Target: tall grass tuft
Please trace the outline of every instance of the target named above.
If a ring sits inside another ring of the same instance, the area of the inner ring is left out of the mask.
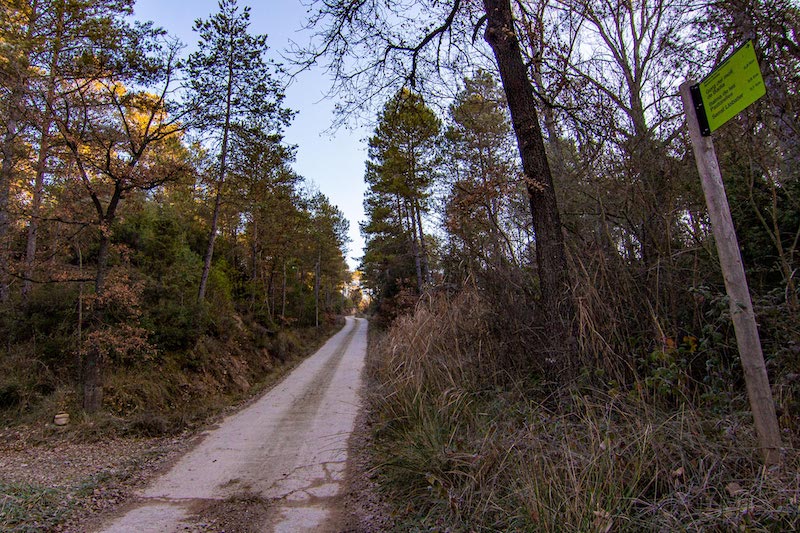
[[[794,530],[800,527],[800,479],[797,454],[789,449],[782,470],[762,470],[749,416],[730,408],[726,413],[702,411],[685,402],[677,409],[658,407],[638,388],[605,390],[594,385],[555,385],[519,356],[510,354],[491,326],[493,316],[477,291],[466,291],[453,297],[432,297],[419,305],[414,315],[400,318],[375,346],[373,371],[378,381],[371,400],[376,420],[376,472],[399,506],[398,530],[506,531],[763,531]]]

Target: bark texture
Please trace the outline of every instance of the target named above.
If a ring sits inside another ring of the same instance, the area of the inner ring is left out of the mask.
[[[549,349],[557,356],[567,355],[574,343],[573,327],[574,312],[562,229],[552,177],[536,109],[536,101],[514,28],[512,7],[509,0],[483,0],[488,22],[484,37],[493,50],[497,62],[508,104],[522,162],[532,214],[536,245],[536,256],[541,289],[542,305],[550,343]]]

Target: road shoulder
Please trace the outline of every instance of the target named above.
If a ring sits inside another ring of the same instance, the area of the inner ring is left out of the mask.
[[[376,384],[369,369],[375,362],[371,353],[372,339],[371,329],[360,394],[361,398],[361,408],[356,418],[353,432],[348,441],[348,459],[343,483],[340,495],[340,510],[333,518],[330,531],[341,533],[375,533],[391,531],[393,527],[393,521],[391,517],[391,507],[381,493],[374,472],[375,461],[372,453],[373,445],[374,416],[370,410],[371,398],[375,394]]]

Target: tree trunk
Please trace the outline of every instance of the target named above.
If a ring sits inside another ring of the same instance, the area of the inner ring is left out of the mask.
[[[85,354],[83,369],[84,381],[83,400],[83,409],[88,413],[96,413],[102,408],[103,396],[102,369],[101,370],[102,356],[98,352],[98,347],[94,346]]]
[[[95,413],[101,409],[103,400],[102,355],[99,351],[97,346],[92,346],[85,354],[83,361],[83,408],[88,413]],[[97,299],[94,312],[94,322],[100,324],[102,320],[104,306],[103,301],[103,295],[105,287],[110,241],[107,230],[108,225],[102,224],[97,261],[97,271],[95,281],[95,292]]]
[[[43,197],[43,185],[50,145],[50,131],[52,123],[52,117],[49,109],[45,109],[41,124],[39,150],[31,207],[30,219],[28,227],[22,296],[22,300],[26,303],[31,290],[37,243],[37,236],[41,206]],[[50,63],[50,71],[48,77],[45,104],[46,108],[51,105],[55,98],[56,75],[62,44],[65,2],[58,3],[58,16]]]
[[[104,296],[105,284],[107,274],[110,240],[107,232],[110,225],[104,224],[101,227],[101,234],[99,244],[97,262],[97,271],[95,281],[95,292],[98,299],[100,299]]]
[[[233,84],[233,72],[232,63],[229,63],[226,99],[226,108],[225,121],[220,156],[220,167],[213,214],[207,249],[204,258],[204,265],[198,292],[198,303],[204,302],[212,261],[221,205],[222,191],[225,179],[231,117]]]
[[[315,326],[319,328],[319,303],[320,281],[320,254],[318,251],[318,256],[317,261],[315,267],[315,283],[314,287],[315,305]]]
[[[198,303],[203,302],[205,298],[214,250],[216,235],[219,222],[219,218],[221,207],[221,189],[222,185],[220,182],[216,191],[214,207],[206,252],[204,256],[204,264],[198,292]]]
[[[84,356],[83,349],[83,294],[84,282],[80,281],[79,287],[77,332],[78,342],[78,353],[82,367],[84,391],[83,398],[83,408],[88,412],[96,412],[101,408],[102,402],[102,388],[97,387],[97,383],[100,375],[97,369],[98,354],[95,352],[90,356]],[[83,257],[81,249],[77,241],[75,246],[78,256],[80,277],[83,278]],[[100,394],[97,394],[99,388]]]
[[[253,222],[253,232],[251,250],[251,270],[252,268],[250,279],[250,309],[251,313],[255,311],[258,274],[258,225],[256,219]],[[268,299],[271,293],[267,292],[264,298]]]
[[[422,271],[424,282],[430,286],[432,283],[432,275],[430,269],[430,264],[426,246],[425,244],[424,231],[422,226],[421,211],[418,200],[414,199],[414,211],[416,214],[416,224],[419,237]]]
[[[547,316],[548,338],[551,344],[548,348],[557,354],[569,357],[569,351],[574,344],[574,311],[563,236],[553,183],[536,110],[536,102],[515,32],[510,0],[484,0],[487,22],[485,38],[492,48],[498,65],[512,120],[524,171],[533,219],[533,225],[536,243],[536,256],[541,289],[543,314]]]
[[[409,226],[409,234],[411,250],[414,259],[417,282],[418,293],[422,294],[424,287],[424,281],[423,276],[421,255],[418,242],[418,237],[416,219],[413,211],[413,207],[407,203],[406,208],[406,216]]]
[[[118,184],[114,191],[107,207],[104,213],[98,197],[92,194],[93,202],[98,212],[100,235],[97,262],[97,271],[95,281],[95,292],[96,300],[93,319],[96,324],[102,324],[104,320],[104,313],[105,307],[104,296],[108,267],[111,239],[111,227],[115,219],[116,211],[123,196],[122,188]],[[96,345],[85,354],[83,371],[84,390],[83,405],[86,412],[93,413],[101,409],[103,396],[103,358]]]
[[[286,312],[286,300],[287,278],[287,272],[286,261],[284,258],[283,265],[282,293],[281,319],[285,322]]]
[[[46,171],[46,163],[48,154],[51,122],[49,118],[43,122],[36,173],[34,180],[34,186],[31,205],[30,219],[27,234],[26,250],[22,294],[23,302],[27,302],[31,290],[37,245],[37,241],[39,222],[43,193],[44,175]]]
[[[0,168],[0,302],[7,302],[10,296],[10,290],[8,235],[10,221],[9,210],[9,205],[16,154],[16,143],[19,132],[20,109],[23,99],[22,87],[14,87],[8,100],[9,112],[2,147],[2,164]]]
[[[276,302],[275,287],[276,263],[273,259],[270,264],[270,270],[269,277],[263,281],[266,288],[266,293],[264,297],[264,301],[267,308],[267,312],[271,322],[275,320],[275,311],[277,306]]]

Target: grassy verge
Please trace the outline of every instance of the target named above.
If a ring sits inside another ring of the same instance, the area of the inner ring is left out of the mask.
[[[142,487],[152,474],[159,471],[188,446],[180,439],[128,439],[112,438],[104,442],[91,444],[91,448],[74,443],[48,442],[36,446],[21,455],[11,454],[13,460],[26,462],[27,475],[20,475],[19,469],[3,476],[4,480],[0,480],[0,531],[84,531],[92,528],[85,527],[85,521],[114,508],[129,497],[133,489]],[[100,462],[80,460],[87,454]]]
[[[559,388],[524,370],[524,361],[509,360],[501,340],[489,333],[492,318],[485,316],[476,295],[464,294],[452,301],[435,301],[417,309],[415,316],[400,319],[376,346],[377,365],[372,369],[379,383],[370,401],[376,421],[376,473],[393,501],[398,502],[399,530],[504,531],[788,531],[800,528],[800,465],[794,448],[788,449],[783,468],[767,471],[760,466],[751,422],[740,401],[722,414],[686,404],[675,410],[655,406],[636,391],[607,390],[585,384]]]
[[[11,484],[0,482],[0,525],[3,531],[16,532],[36,532],[50,529],[64,519],[67,513],[67,509],[63,504],[66,497],[65,491],[35,485],[23,484]]]

